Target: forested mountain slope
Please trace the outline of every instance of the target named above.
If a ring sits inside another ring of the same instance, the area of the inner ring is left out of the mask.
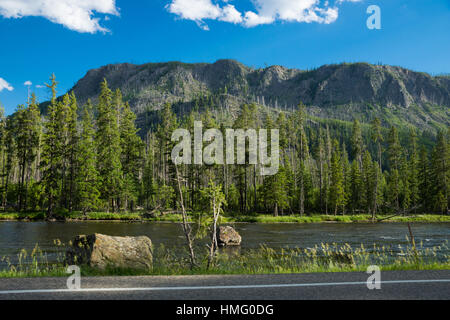
[[[444,129],[450,122],[450,77],[434,77],[424,73],[411,71],[403,68],[384,65],[373,65],[365,63],[326,65],[317,69],[305,71],[277,66],[272,66],[262,69],[251,68],[233,60],[220,60],[212,64],[203,63],[193,64],[174,62],[137,65],[127,63],[110,65],[91,70],[71,88],[77,97],[80,105],[84,104],[90,97],[95,103],[100,89],[99,83],[105,78],[113,90],[119,88],[137,116],[139,127],[146,129],[155,119],[151,116],[166,103],[173,103],[177,112],[187,112],[202,101],[218,111],[223,111],[236,116],[241,105],[245,103],[255,103],[277,109],[294,109],[300,101],[306,104],[308,115],[350,121],[354,119],[369,123],[374,117],[380,118],[384,126],[396,125],[401,126],[412,125],[416,127],[434,132],[440,128]]]

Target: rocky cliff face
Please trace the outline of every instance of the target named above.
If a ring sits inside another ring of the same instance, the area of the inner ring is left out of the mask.
[[[188,104],[201,95],[215,95],[228,107],[253,102],[270,107],[281,109],[292,109],[301,101],[308,106],[308,112],[315,116],[348,120],[358,118],[362,121],[369,121],[377,115],[387,124],[412,124],[418,127],[432,129],[448,126],[450,117],[450,77],[436,77],[398,67],[362,63],[331,65],[326,65],[314,70],[306,71],[285,68],[281,66],[273,66],[263,69],[253,69],[233,60],[220,60],[215,63],[188,64],[175,62],[135,65],[126,63],[106,66],[91,70],[72,88],[81,104],[85,103],[89,97],[95,102],[99,92],[99,85],[104,77],[113,89],[120,88],[126,101],[128,101],[139,119],[146,112],[159,109],[165,102]]]

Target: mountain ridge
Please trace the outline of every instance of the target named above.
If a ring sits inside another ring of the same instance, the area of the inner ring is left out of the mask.
[[[160,109],[165,103],[180,104],[185,111],[193,108],[196,99],[201,96],[214,96],[214,107],[229,109],[238,109],[242,103],[255,103],[282,110],[292,110],[301,100],[307,107],[308,113],[313,116],[351,121],[356,118],[366,123],[376,116],[386,125],[412,125],[419,128],[435,131],[449,125],[450,111],[450,78],[443,76],[432,76],[426,73],[413,71],[400,67],[385,65],[374,65],[362,62],[325,65],[311,70],[290,69],[277,65],[257,69],[249,67],[235,60],[223,59],[212,63],[194,63],[170,62],[150,63],[139,65],[127,63],[111,64],[90,70],[69,90],[74,92],[80,104],[84,104],[89,98],[95,102],[100,90],[100,82],[105,78],[112,89],[120,88],[125,99],[136,114],[141,127],[146,127],[144,118],[145,114]]]

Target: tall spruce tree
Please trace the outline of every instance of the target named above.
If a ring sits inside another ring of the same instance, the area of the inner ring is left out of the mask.
[[[162,169],[161,171],[160,180],[162,180],[163,185],[171,184],[174,185],[175,181],[173,175],[174,171],[170,160],[171,152],[173,144],[171,140],[172,133],[177,127],[177,119],[175,114],[172,109],[172,106],[168,103],[166,103],[160,112],[160,120],[161,122],[157,130],[157,136],[159,143],[159,164]]]
[[[363,177],[363,206],[365,210],[368,214],[373,213],[373,209],[372,207],[375,201],[374,197],[376,196],[373,191],[376,183],[376,163],[377,162],[373,163],[369,152],[367,150],[364,152],[363,159],[362,175]]]
[[[363,186],[361,174],[361,171],[357,160],[354,160],[351,165],[351,174],[350,172],[351,178],[351,187],[350,202],[350,206],[353,212],[354,213],[362,208],[362,194]]]
[[[120,123],[121,153],[121,160],[123,175],[123,195],[125,199],[125,208],[133,209],[138,196],[140,167],[142,167],[142,156],[143,144],[141,139],[137,134],[139,130],[135,126],[135,121],[136,117],[129,107],[128,103],[125,103],[122,109],[122,113]]]
[[[6,152],[6,133],[7,135],[6,126],[6,119],[4,115],[4,109],[0,102],[0,165],[1,163],[0,170],[1,179],[0,181],[1,185],[0,186],[0,204],[3,205],[4,189],[5,184],[4,182],[5,178],[3,174],[6,162],[7,153]]]
[[[97,165],[99,174],[100,186],[99,186],[101,197],[107,204],[108,212],[110,208],[114,212],[120,210],[120,199],[123,183],[123,177],[121,161],[121,142],[119,128],[117,109],[112,100],[112,93],[105,78],[101,84],[101,92],[99,97],[97,121],[96,146],[97,146]]]
[[[424,210],[432,210],[432,183],[430,177],[430,163],[428,155],[426,148],[422,146],[420,151],[419,162],[419,170],[418,174],[419,180],[419,187],[420,201],[422,205]]]
[[[403,214],[406,214],[406,212],[410,205],[411,201],[410,178],[410,172],[409,163],[407,158],[405,154],[404,153],[400,159],[400,188],[401,192],[400,199],[401,209],[403,210]]]
[[[70,102],[67,115],[67,144],[65,156],[66,158],[68,169],[67,186],[67,190],[68,196],[66,208],[70,211],[72,211],[74,204],[76,177],[77,168],[78,164],[77,161],[77,155],[79,152],[79,139],[80,139],[77,126],[78,121],[78,112],[77,114],[78,107],[76,98],[73,92],[70,95]]]
[[[338,141],[334,140],[333,146],[334,144],[331,160],[331,180],[329,198],[330,203],[333,207],[334,211],[334,215],[337,215],[338,209],[341,208],[343,214],[344,210],[346,197],[345,195],[344,180],[342,164],[341,159],[341,154]]]
[[[57,204],[57,201],[61,193],[60,190],[60,180],[62,163],[61,148],[60,131],[58,119],[58,109],[60,109],[61,105],[56,99],[56,92],[57,82],[54,74],[50,77],[51,83],[46,85],[52,91],[52,98],[47,110],[47,118],[44,124],[44,130],[41,162],[42,174],[42,182],[47,201],[47,219],[52,219],[54,216],[54,211]]]
[[[400,189],[400,172],[399,174],[400,166],[400,162],[402,154],[402,148],[399,141],[398,131],[397,131],[396,127],[392,126],[389,132],[388,138],[388,142],[389,146],[388,149],[390,169],[389,182],[389,187],[392,203],[393,201],[394,206],[397,211],[400,209],[400,198],[399,200],[401,190]]]
[[[325,197],[324,192],[324,179],[326,172],[325,173],[326,158],[325,143],[323,137],[323,131],[321,127],[319,129],[317,149],[317,156],[316,156],[318,164],[317,163],[318,169],[317,167],[319,178],[319,211],[322,212],[324,207],[324,201]]]
[[[420,198],[419,185],[419,153],[417,139],[417,134],[415,129],[410,129],[410,142],[409,140],[410,145],[409,168],[408,179],[410,194],[410,198],[411,204],[414,209],[416,213]]]
[[[155,194],[155,188],[156,190],[154,175],[154,148],[153,139],[148,141],[145,153],[144,162],[143,177],[142,181],[143,187],[143,192],[145,207],[148,211],[150,209],[150,205],[153,203],[152,199]]]
[[[297,121],[298,129],[297,134],[298,138],[298,157],[300,162],[298,175],[299,197],[299,211],[300,215],[303,215],[305,210],[305,171],[307,170],[306,165],[309,154],[308,142],[305,131],[304,126],[305,119],[306,115],[305,110],[305,106],[301,102],[298,107],[297,116]]]
[[[67,92],[63,97],[61,101],[57,104],[56,119],[56,132],[57,138],[59,142],[59,155],[61,160],[60,181],[61,190],[60,194],[59,203],[60,208],[68,209],[69,186],[68,182],[69,170],[69,125],[70,107],[71,101],[70,97]]]
[[[36,158],[38,147],[39,149],[40,127],[40,112],[36,100],[36,96],[33,94],[29,104],[27,107],[21,105],[16,112],[14,119],[15,123],[15,135],[19,168],[18,201],[18,207],[19,211],[27,208],[27,197],[28,183],[31,176],[32,164]]]
[[[382,150],[381,143],[384,141],[381,128],[381,122],[379,118],[375,118],[371,124],[371,137],[372,141],[376,144],[377,148],[377,155],[378,167],[375,171],[376,174],[375,179],[374,194],[373,198],[374,200],[372,216],[372,220],[374,220],[377,212],[378,204],[379,184],[380,178],[380,174],[382,171]]]
[[[358,120],[355,119],[353,123],[352,135],[351,140],[352,152],[353,158],[357,160],[360,166],[361,169],[362,167],[362,159],[364,148],[364,144],[362,136],[361,126]]]
[[[288,201],[287,184],[286,175],[286,171],[284,167],[280,165],[279,171],[274,175],[266,177],[264,181],[265,183],[265,198],[267,202],[273,209],[273,215],[277,217],[281,211],[282,216],[284,211],[288,206],[289,202]]]
[[[348,207],[349,201],[350,203],[351,193],[351,167],[346,147],[346,146],[345,142],[342,147],[341,162],[343,173],[344,183],[343,181],[344,186],[345,202],[345,207]]]
[[[447,213],[449,209],[450,169],[450,150],[448,146],[448,141],[449,137],[443,131],[439,131],[437,138],[437,141],[432,153],[431,168],[431,174],[433,181],[433,197],[436,209],[443,213]]]
[[[2,175],[3,184],[2,195],[3,199],[2,206],[6,210],[8,203],[9,187],[11,175],[13,171],[16,155],[16,143],[14,137],[14,122],[11,117],[6,119],[5,130],[5,140],[4,138],[5,144],[4,163]]]
[[[88,211],[89,211],[98,207],[100,193],[98,189],[98,175],[96,159],[95,132],[93,127],[92,106],[90,100],[89,100],[84,108],[81,125],[81,132],[76,156],[77,168],[75,180],[75,189],[77,194],[78,206],[85,216]]]

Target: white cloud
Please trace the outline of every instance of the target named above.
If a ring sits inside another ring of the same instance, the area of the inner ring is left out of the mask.
[[[337,4],[341,4],[345,2],[352,2],[354,3],[364,1],[362,0],[337,0],[336,3]]]
[[[221,9],[218,5],[214,5],[210,0],[175,0],[170,4],[166,6],[166,7],[170,12],[180,16],[181,18],[191,20],[198,21],[204,19],[217,19],[221,13]]]
[[[323,8],[319,7],[319,1],[315,0],[254,0],[256,12],[246,12],[246,16],[251,18],[245,20],[245,25],[251,27],[271,21],[279,20],[293,22],[304,22],[308,23],[312,22],[325,23],[329,23],[334,22],[337,18],[337,8]]]
[[[115,0],[0,0],[0,15],[6,18],[22,18],[28,16],[38,16],[43,17],[55,23],[60,24],[72,30],[83,33],[109,32],[109,30],[99,24],[99,18],[93,18],[96,13],[112,15],[119,15],[118,10],[116,7]]]
[[[166,7],[168,11],[178,16],[182,19],[193,20],[204,30],[210,30],[204,21],[205,19],[216,20],[240,24],[246,27],[254,27],[260,25],[273,23],[277,21],[295,22],[302,23],[310,23],[314,22],[328,24],[335,22],[338,17],[338,5],[347,2],[359,2],[363,0],[336,0],[332,1],[310,0],[252,0],[254,8],[246,12],[240,11],[233,5],[229,4],[230,0],[172,0]]]
[[[26,86],[31,86],[32,84],[32,82],[30,81],[25,81],[24,84]]]
[[[34,87],[39,88],[43,88],[46,86],[42,85],[37,85]]]
[[[221,21],[233,23],[239,23],[243,21],[241,13],[232,5],[228,4],[222,8],[218,4],[214,4],[209,0],[174,0],[165,7],[170,12],[179,16],[180,18],[194,21],[204,30],[209,30],[209,27],[204,23],[204,19],[220,20]]]
[[[7,81],[0,77],[0,92],[4,90],[5,89],[9,91],[15,90],[14,89]]]
[[[252,27],[263,24],[269,24],[273,23],[275,19],[273,17],[269,17],[261,16],[251,11],[249,11],[245,13],[245,26],[250,27]]]
[[[236,9],[233,5],[226,5],[222,10],[222,15],[219,20],[232,23],[240,23],[243,21],[242,14],[238,11]]]

